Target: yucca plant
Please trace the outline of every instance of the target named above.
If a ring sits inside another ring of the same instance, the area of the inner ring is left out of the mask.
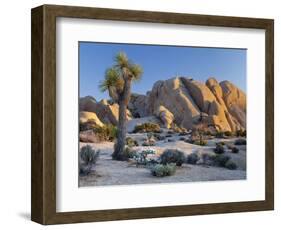
[[[100,84],[100,91],[107,91],[114,102],[118,103],[119,107],[119,113],[117,137],[117,141],[114,147],[114,151],[112,155],[113,159],[120,160],[124,159],[123,154],[126,142],[126,127],[127,115],[126,111],[131,95],[131,86],[132,82],[140,80],[143,72],[141,66],[134,63],[129,60],[127,56],[124,52],[121,52],[116,55],[114,62],[114,65],[106,70],[105,74],[104,79]]]

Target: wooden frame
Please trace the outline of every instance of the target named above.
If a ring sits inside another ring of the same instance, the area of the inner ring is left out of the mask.
[[[270,210],[274,209],[274,77],[273,73],[274,65],[274,21],[270,19],[263,19],[231,17],[153,12],[136,11],[67,6],[43,5],[32,10],[32,133],[32,193],[31,220],[43,224],[56,224],[82,222],[133,219],[205,214],[225,213],[249,211]],[[196,25],[231,27],[264,29],[266,33],[266,138],[266,159],[265,164],[266,174],[265,201],[259,201],[207,204],[160,207],[139,208],[97,211],[68,212],[56,213],[56,21],[56,17],[65,17],[143,22],[183,24]]]

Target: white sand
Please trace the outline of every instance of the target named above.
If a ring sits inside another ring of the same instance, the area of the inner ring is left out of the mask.
[[[118,185],[139,184],[143,184],[175,182],[188,182],[203,181],[226,180],[237,180],[246,179],[246,151],[245,146],[239,146],[240,150],[238,154],[234,154],[227,150],[227,153],[238,166],[238,170],[230,170],[218,167],[210,167],[198,165],[183,164],[183,167],[178,167],[175,175],[161,178],[155,177],[151,175],[150,170],[144,167],[137,167],[129,162],[114,161],[111,157],[113,149],[113,142],[102,142],[104,143],[80,143],[80,146],[90,144],[95,149],[100,149],[101,151],[100,159],[98,160],[94,171],[87,176],[80,177],[80,186]],[[150,148],[154,149],[159,153],[168,148],[180,149],[187,155],[195,151],[200,151],[206,153],[211,153],[215,142],[222,141],[222,140],[213,140],[209,141],[207,146],[204,147],[190,144],[178,140],[180,137],[175,134],[172,138],[176,140],[175,142],[158,141],[155,147],[134,147],[137,149],[143,149]],[[145,138],[146,134],[129,134],[136,139],[141,140]],[[233,142],[232,138],[227,140],[223,140],[225,142]]]

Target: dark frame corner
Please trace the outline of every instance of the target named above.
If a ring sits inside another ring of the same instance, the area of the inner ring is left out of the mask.
[[[31,14],[32,22],[32,101],[32,160],[31,213],[31,220],[43,224],[53,224],[132,219],[178,216],[253,211],[274,210],[274,72],[274,20],[266,19],[231,17],[202,15],[171,13],[123,10],[68,6],[44,5],[33,9]],[[266,185],[265,192],[267,198],[263,201],[257,201],[226,203],[157,207],[124,209],[97,211],[68,212],[56,213],[56,21],[56,17],[65,17],[112,20],[117,20],[139,22],[183,24],[213,26],[265,29],[266,33],[266,127]]]

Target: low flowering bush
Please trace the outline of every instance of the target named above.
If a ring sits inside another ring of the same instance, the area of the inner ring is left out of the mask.
[[[152,149],[144,149],[146,150],[141,150],[137,152],[135,152],[132,158],[135,160],[138,165],[146,165],[152,163],[158,163],[157,157],[155,157],[156,151]]]

